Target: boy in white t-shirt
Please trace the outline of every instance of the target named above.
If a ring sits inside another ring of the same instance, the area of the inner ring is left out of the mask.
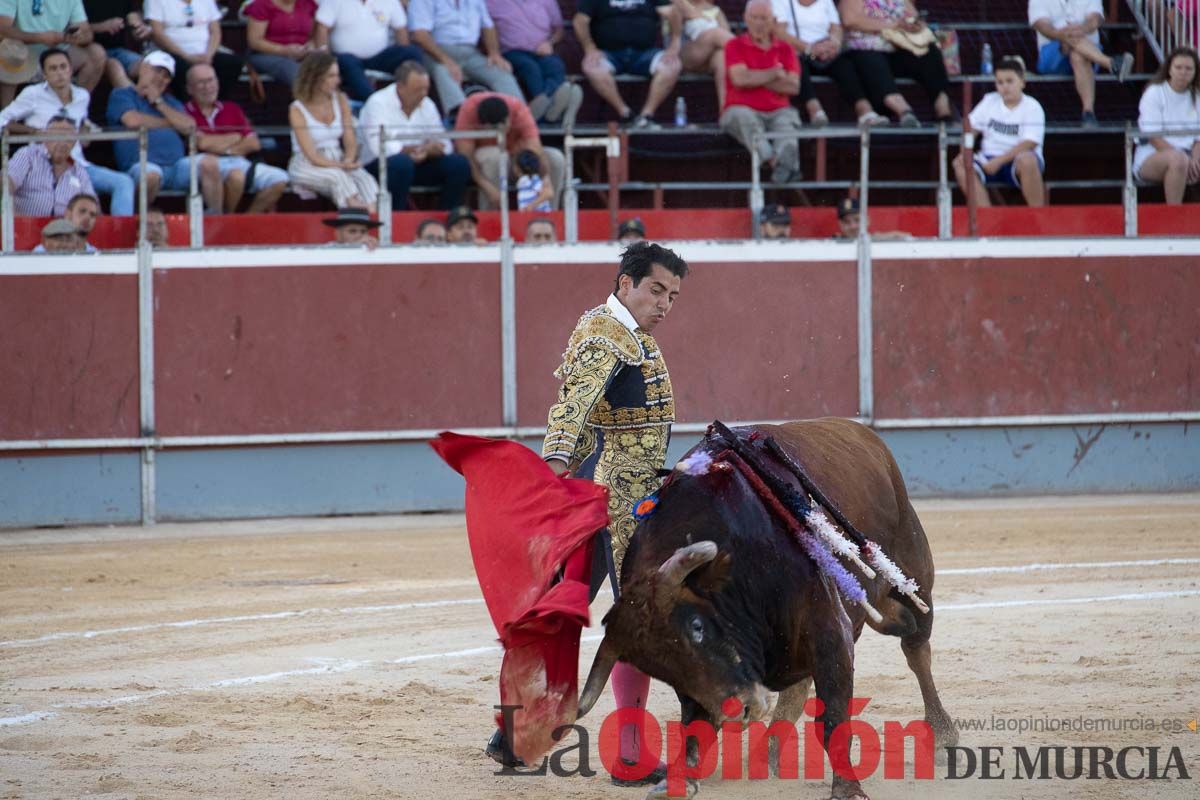
[[[1082,123],[1086,128],[1098,125],[1094,110],[1095,96],[1095,71],[1097,67],[1104,68],[1123,82],[1128,76],[1133,64],[1133,58],[1129,53],[1107,56],[1100,48],[1098,31],[1104,21],[1104,10],[1100,0],[1030,0],[1028,7],[1028,23],[1037,32],[1038,52],[1037,73],[1045,75],[1074,75],[1076,86],[1082,105]]]
[[[1040,102],[1024,93],[1025,81],[1024,62],[1017,56],[1003,57],[995,68],[996,91],[986,95],[969,114],[970,125],[978,137],[970,178],[975,181],[973,189],[978,206],[991,206],[985,185],[1006,185],[1020,188],[1028,205],[1036,208],[1045,204],[1045,194],[1042,176],[1044,165],[1042,150],[1045,128],[1045,114]],[[965,151],[961,151],[953,162],[959,188],[966,194],[968,174],[965,162]]]

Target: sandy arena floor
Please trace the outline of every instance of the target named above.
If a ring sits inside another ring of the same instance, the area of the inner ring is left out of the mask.
[[[643,790],[612,788],[595,755],[599,720],[613,708],[608,693],[588,720],[596,778],[502,777],[482,752],[497,691],[498,653],[476,585],[460,516],[225,523],[0,533],[0,798],[492,798],[642,798]],[[1189,721],[1198,717],[1196,670],[1200,647],[1200,496],[923,502],[918,507],[930,536],[939,572],[935,594],[934,669],[946,708],[959,719],[1088,718]],[[963,731],[962,744],[1006,746],[1005,780],[866,781],[872,798],[1200,797],[1200,733],[1126,730],[1091,733]],[[1180,747],[1192,781],[1013,781],[1011,747],[1037,744],[1138,746]],[[867,631],[857,649],[856,696],[872,698],[864,718],[873,723],[920,718],[919,692],[895,641]],[[701,798],[828,797],[828,783],[709,781]],[[672,693],[656,685],[650,707],[662,720],[679,712]],[[597,644],[584,644],[585,671]],[[598,625],[605,595],[592,610]]]

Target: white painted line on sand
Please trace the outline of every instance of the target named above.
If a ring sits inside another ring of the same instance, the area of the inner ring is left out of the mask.
[[[1200,558],[1163,558],[1161,559],[1097,562],[1039,563],[1021,565],[939,569],[935,571],[935,576],[1013,573],[1078,569],[1096,569],[1173,565],[1200,565]]]
[[[205,685],[174,690],[161,690],[109,699],[56,704],[51,708],[60,709],[104,707],[141,702],[159,697],[265,683],[302,675],[333,674],[381,665],[401,666],[445,659],[465,658],[502,652],[499,646],[484,646],[461,650],[413,655],[385,661],[339,661],[315,667],[219,680]],[[956,611],[1027,606],[1046,606],[1114,602],[1130,602],[1200,596],[1200,590],[1181,590],[1123,594],[1077,598],[998,601],[937,606],[936,611]],[[0,719],[0,728],[32,724],[59,717],[59,712],[51,710]],[[581,644],[602,640],[601,634],[581,636]]]
[[[35,638],[0,641],[0,647],[28,646],[53,641],[78,638],[89,639],[102,636],[176,628],[180,629],[222,624],[285,619],[318,615],[337,615],[370,614],[464,605],[482,604],[483,600],[478,598],[437,601],[415,602],[388,605],[358,606],[338,608],[315,608],[259,614],[185,620],[88,631],[54,633]]]

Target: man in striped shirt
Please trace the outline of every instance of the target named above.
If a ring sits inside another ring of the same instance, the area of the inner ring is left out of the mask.
[[[20,216],[63,216],[71,200],[78,194],[95,194],[91,181],[85,169],[70,156],[75,143],[74,138],[28,145],[17,152],[9,162],[9,177],[15,211]],[[52,117],[46,129],[48,133],[76,134],[76,124],[69,117]]]

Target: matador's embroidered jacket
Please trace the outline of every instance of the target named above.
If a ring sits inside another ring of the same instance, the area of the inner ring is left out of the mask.
[[[612,295],[606,304],[584,313],[572,334],[560,368],[554,374],[563,381],[557,402],[550,409],[542,457],[563,459],[578,477],[589,477],[609,488],[610,530],[618,576],[623,555],[636,525],[632,515],[635,503],[658,488],[657,471],[663,467],[675,412],[671,384],[665,361],[653,337],[638,328],[632,314]]]

